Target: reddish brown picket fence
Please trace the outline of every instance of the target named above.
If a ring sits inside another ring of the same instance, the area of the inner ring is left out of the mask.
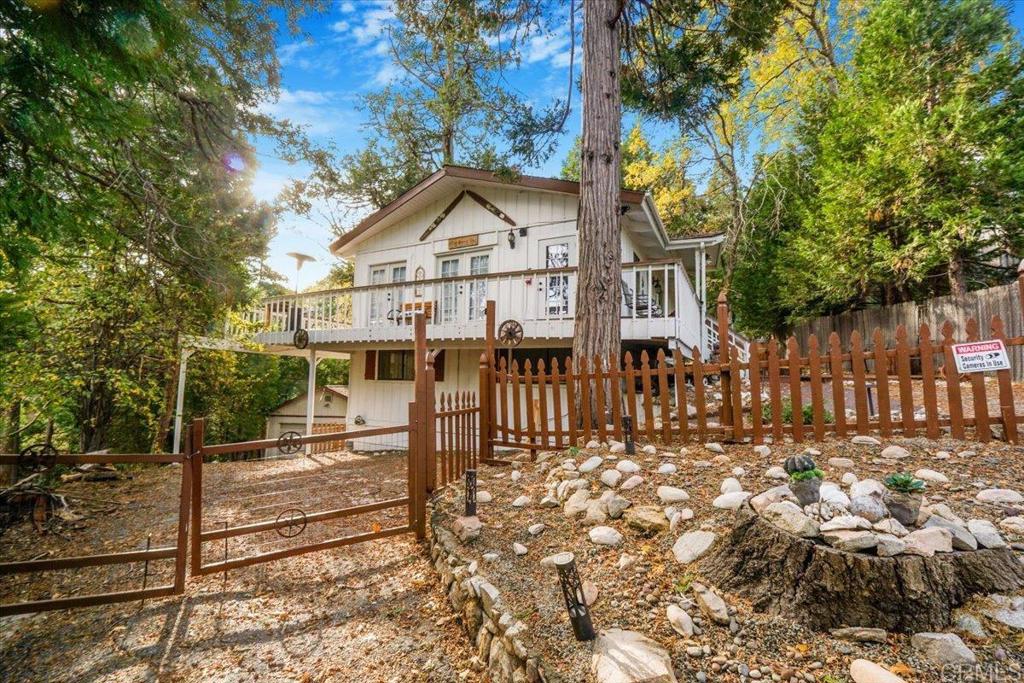
[[[435,415],[436,423],[435,433],[436,437],[436,486],[444,486],[453,481],[461,481],[466,469],[474,469],[479,465],[480,445],[480,410],[475,392],[463,392],[439,394]],[[433,372],[432,359],[428,364],[428,374]]]
[[[632,421],[634,438],[661,443],[718,438],[759,443],[788,435],[798,442],[833,435],[868,434],[940,437],[946,429],[953,438],[989,441],[997,425],[1007,442],[1018,443],[1018,426],[1024,419],[1015,409],[1010,371],[957,375],[951,345],[983,338],[977,322],[972,319],[959,336],[948,322],[938,338],[923,324],[913,345],[903,327],[897,329],[895,346],[887,348],[879,330],[868,345],[856,332],[847,341],[832,333],[824,346],[813,335],[804,351],[792,337],[783,345],[775,340],[749,347],[749,360],[741,360],[736,348],[722,348],[719,362],[705,362],[696,351],[693,359],[685,359],[677,349],[670,356],[660,349],[653,358],[645,351],[637,357],[553,360],[551,365],[499,361],[490,364],[486,353],[481,360],[482,411],[490,417],[483,426],[489,450],[496,446],[535,450],[565,448],[592,440],[624,440],[627,417]],[[1024,337],[1006,338],[1003,321],[997,316],[991,320],[990,335],[1011,347],[1024,345]],[[725,300],[720,300],[719,321],[729,321]]]

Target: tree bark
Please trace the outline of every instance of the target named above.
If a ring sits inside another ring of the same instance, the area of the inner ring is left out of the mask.
[[[950,288],[950,294],[956,297],[962,297],[967,293],[966,278],[964,271],[962,257],[958,254],[953,254],[949,260],[948,269],[948,276]]]
[[[621,353],[620,309],[621,305],[620,173],[621,105],[620,83],[619,18],[620,3],[616,0],[587,0],[584,4],[580,207],[578,220],[579,258],[575,313],[574,358],[588,360],[588,368],[596,356],[617,358]]]
[[[4,442],[1,450],[5,453],[15,454],[20,451],[21,400],[15,399],[7,409]],[[15,483],[16,471],[16,465],[5,465],[0,472],[0,482],[10,486]]]
[[[824,630],[846,626],[877,627],[906,632],[941,631],[949,625],[952,611],[973,594],[1014,591],[1024,585],[1024,568],[1009,548],[943,553],[928,557],[905,555],[889,558],[842,551],[784,532],[754,513],[748,504],[739,509],[731,536],[719,544],[715,551],[702,561],[701,573],[721,590],[733,592],[751,601],[756,610],[791,619],[813,629]]]

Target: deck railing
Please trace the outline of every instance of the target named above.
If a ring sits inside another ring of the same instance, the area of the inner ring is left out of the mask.
[[[568,267],[481,274],[352,287],[268,298],[241,314],[232,331],[236,333],[284,332],[410,325],[416,312],[423,312],[429,324],[439,325],[472,323],[483,320],[485,303],[489,299],[497,300],[501,319],[513,318],[522,322],[572,320],[576,312],[577,267]],[[683,317],[700,325],[700,315],[689,279],[679,263],[671,260],[623,264],[621,318],[633,320],[663,320]]]

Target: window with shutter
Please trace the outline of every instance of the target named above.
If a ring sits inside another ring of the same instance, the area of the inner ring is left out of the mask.
[[[376,370],[377,350],[367,350],[365,354],[364,379],[369,380],[376,380]]]
[[[444,381],[445,371],[445,351],[442,350],[437,353],[434,360],[435,382],[439,382]]]

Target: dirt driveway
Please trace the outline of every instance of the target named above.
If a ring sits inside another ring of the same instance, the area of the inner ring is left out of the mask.
[[[409,534],[301,556],[188,581],[184,597],[0,619],[0,681],[448,681],[476,679],[469,671],[469,646],[438,587],[424,551]],[[208,516],[203,527],[214,529],[221,518],[242,524],[299,505],[309,511],[404,495],[404,458],[347,456],[275,463],[223,463],[206,467]],[[41,537],[26,522],[0,536],[0,559],[9,560],[138,548],[152,532],[154,547],[171,536],[177,504],[178,469],[170,467],[140,470],[128,481],[71,485],[68,492],[104,501],[102,510],[71,504],[85,519]],[[69,594],[73,589],[99,591],[137,587],[140,576],[123,572],[80,570],[78,574],[56,572],[39,582],[5,576],[0,594],[4,600]],[[311,525],[309,540],[367,530],[369,525],[393,523],[400,510],[375,518],[341,520],[331,528]],[[277,548],[289,539],[254,537],[232,540],[229,557]],[[167,581],[169,567],[153,567],[149,585]],[[221,547],[208,550],[219,561]]]

